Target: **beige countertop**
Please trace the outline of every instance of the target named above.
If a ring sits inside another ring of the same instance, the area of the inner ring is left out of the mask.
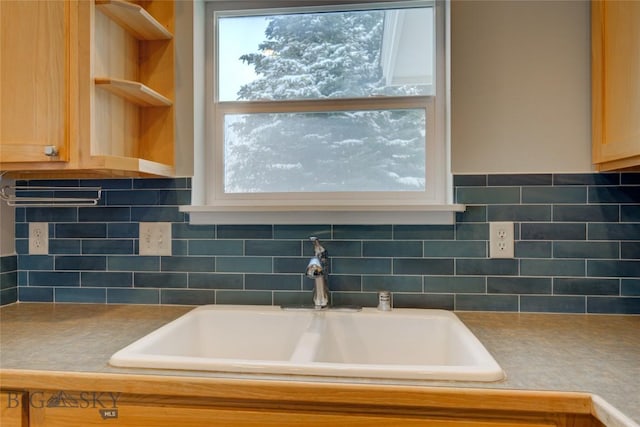
[[[538,314],[458,312],[460,318],[483,343],[506,372],[507,378],[503,381],[491,383],[469,382],[366,380],[317,377],[284,377],[285,381],[355,384],[379,384],[483,389],[582,392],[599,395],[602,407],[615,413],[616,409],[640,425],[640,316]],[[0,308],[0,370],[75,372],[101,374],[126,374],[159,377],[180,375],[196,378],[282,380],[284,376],[251,375],[117,368],[108,365],[108,359],[116,351],[169,321],[194,308],[185,306],[158,306],[18,303]]]

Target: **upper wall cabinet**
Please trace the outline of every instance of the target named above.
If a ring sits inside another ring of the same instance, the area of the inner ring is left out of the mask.
[[[57,1],[40,1],[34,2],[2,1],[0,8],[0,170],[9,168],[9,164],[16,164],[17,169],[25,168],[24,162],[41,162],[56,167],[70,161],[71,135],[73,131],[71,99],[74,95],[72,61],[73,52],[71,40],[76,11],[69,2]]]
[[[593,162],[599,170],[616,170],[640,167],[640,2],[634,1],[627,2],[615,1],[592,0],[592,114]]]
[[[0,2],[1,34],[1,85],[0,170],[11,171],[13,176],[32,177],[110,176],[173,176],[175,172],[175,119],[174,108],[175,68],[173,35],[175,15],[173,1],[157,0],[134,2],[115,0],[75,1],[43,0],[24,2]]]

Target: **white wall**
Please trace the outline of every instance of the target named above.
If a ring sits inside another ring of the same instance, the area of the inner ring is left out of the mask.
[[[508,1],[452,0],[452,172],[460,173],[591,172],[590,147],[590,21],[589,2],[584,0],[512,0]]]

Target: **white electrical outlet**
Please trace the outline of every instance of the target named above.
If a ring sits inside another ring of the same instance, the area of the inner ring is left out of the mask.
[[[139,225],[139,255],[153,255],[170,256],[172,253],[172,248],[171,241],[172,237],[171,228],[171,223],[165,222],[141,222]]]
[[[490,222],[490,258],[514,258],[514,222]]]
[[[48,254],[49,250],[48,241],[49,240],[48,223],[44,222],[29,222],[29,254],[34,254],[39,255]]]

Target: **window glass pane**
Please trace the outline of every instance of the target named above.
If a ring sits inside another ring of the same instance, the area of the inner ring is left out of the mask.
[[[426,121],[424,109],[398,109],[305,113],[226,114],[224,120],[224,193],[391,191],[425,191],[425,137]]]
[[[223,101],[240,101],[351,98],[378,96],[392,96],[433,95],[434,61],[434,20],[432,7],[419,8],[284,14],[253,16],[218,16],[218,100]]]

